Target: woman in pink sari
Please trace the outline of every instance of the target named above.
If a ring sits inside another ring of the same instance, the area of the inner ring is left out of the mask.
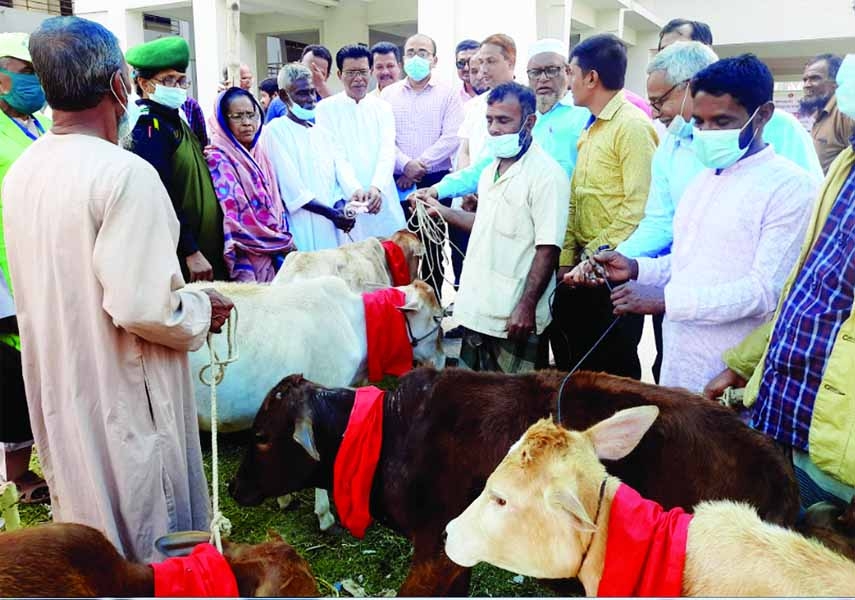
[[[231,280],[246,282],[268,282],[272,280],[288,252],[295,250],[273,169],[261,146],[257,144],[261,132],[263,111],[253,96],[242,89],[233,87],[221,93],[215,106],[214,115],[209,120],[211,143],[204,151],[216,193],[224,214],[224,256]]]

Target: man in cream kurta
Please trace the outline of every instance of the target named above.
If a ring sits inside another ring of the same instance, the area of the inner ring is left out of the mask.
[[[51,491],[53,521],[85,523],[102,531],[126,557],[146,562],[158,558],[152,543],[167,532],[208,528],[209,506],[187,352],[203,345],[211,320],[211,304],[205,292],[185,290],[176,255],[179,225],[167,193],[154,169],[140,158],[103,139],[90,135],[48,133],[31,146],[10,169],[3,186],[5,231],[18,311],[26,392],[39,459]],[[44,165],[61,165],[45,176]]]
[[[367,85],[370,74],[370,54],[366,48],[359,46],[346,46],[337,53],[336,59],[339,67],[338,74],[344,86],[344,91],[323,100],[316,106],[316,124],[330,133],[347,162],[351,165],[360,185],[366,193],[379,192],[383,201],[377,214],[361,214],[357,217],[355,226],[342,241],[360,241],[369,237],[387,237],[406,226],[394,179],[395,157],[395,122],[391,107],[387,102],[367,93]]]

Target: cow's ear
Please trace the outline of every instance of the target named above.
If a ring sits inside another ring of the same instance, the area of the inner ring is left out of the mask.
[[[313,433],[313,424],[310,416],[302,416],[295,422],[295,430],[292,438],[301,446],[305,449],[308,454],[316,461],[320,461],[320,456],[316,448]]]
[[[632,452],[652,425],[659,414],[659,410],[657,406],[647,405],[627,409],[619,411],[609,418],[596,424],[587,430],[586,434],[591,441],[599,458],[607,460],[620,460]]]
[[[583,505],[573,489],[556,487],[549,492],[553,502],[566,512],[571,516],[572,522],[574,528],[583,532],[593,532],[598,529],[591,519]]]
[[[418,301],[415,300],[411,300],[402,306],[398,307],[398,311],[399,310],[403,312],[418,312],[420,308]]]

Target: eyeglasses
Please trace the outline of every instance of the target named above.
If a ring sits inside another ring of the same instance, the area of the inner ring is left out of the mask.
[[[370,74],[370,70],[344,70],[343,73],[344,77],[351,79],[358,77],[368,78]]]
[[[466,68],[469,64],[469,59],[462,59],[456,61],[456,66],[459,70],[460,69]]]
[[[252,123],[259,120],[260,116],[258,112],[246,112],[242,113],[235,113],[227,114],[227,118],[232,121],[237,123],[241,123],[245,121]]]
[[[162,79],[154,79],[152,80],[166,87],[174,88],[177,87],[184,89],[189,89],[191,82],[187,77],[180,77],[168,76]]]
[[[661,112],[662,107],[667,100],[673,92],[677,88],[687,83],[690,80],[685,80],[680,82],[679,82],[673,86],[666,92],[658,98],[649,102],[651,108],[658,112]]]
[[[409,58],[416,56],[423,58],[428,58],[434,55],[433,53],[424,49],[417,50],[410,49],[406,51],[405,56]],[[459,61],[457,64],[459,65]]]
[[[540,69],[531,69],[526,71],[530,80],[536,80],[545,75],[546,79],[549,80],[556,78],[565,69],[562,67],[554,66],[551,66]]]

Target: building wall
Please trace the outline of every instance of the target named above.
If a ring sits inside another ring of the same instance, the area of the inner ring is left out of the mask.
[[[5,32],[16,32],[31,33],[36,30],[45,19],[53,16],[46,13],[22,10],[11,8],[0,8],[0,31]]]

